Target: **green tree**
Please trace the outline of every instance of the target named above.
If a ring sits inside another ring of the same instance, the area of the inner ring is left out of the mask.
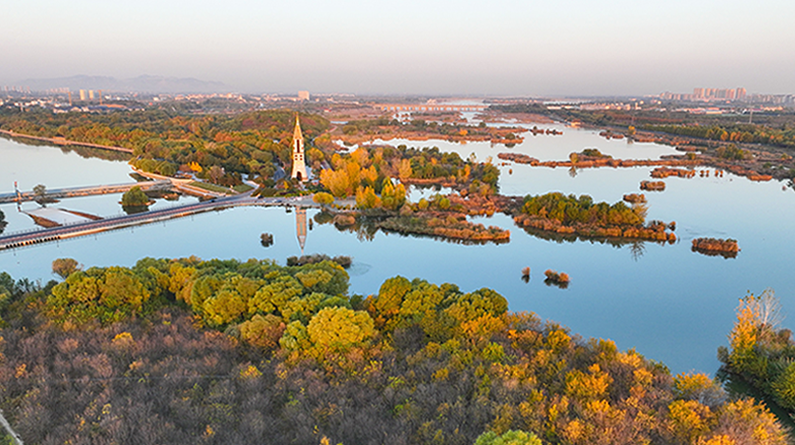
[[[47,190],[45,185],[41,184],[37,184],[37,185],[33,187],[34,200],[39,203],[41,203],[45,202]]]
[[[146,207],[149,202],[149,197],[143,192],[139,186],[134,186],[129,190],[122,195],[122,205],[125,207]]]
[[[7,222],[5,219],[5,214],[0,209],[0,234],[3,232],[8,223]]]
[[[772,391],[777,402],[783,407],[791,412],[795,411],[795,363],[790,363],[772,383]]]
[[[286,275],[280,275],[258,290],[254,296],[248,302],[248,312],[251,314],[262,313],[260,314],[277,313],[281,315],[283,308],[289,300],[301,295],[303,291],[302,285],[293,277]]]
[[[374,316],[379,327],[387,329],[393,325],[386,326],[389,321],[398,314],[406,294],[411,291],[412,285],[409,280],[401,276],[398,276],[387,279],[381,286],[377,298],[372,299],[368,299],[368,309]]]
[[[111,267],[106,269],[92,268],[86,271],[77,271],[70,274],[66,280],[54,287],[46,302],[49,316],[59,323],[69,322],[80,325],[97,321],[103,324],[115,322],[142,312],[151,294],[144,284],[130,269],[119,267]]]

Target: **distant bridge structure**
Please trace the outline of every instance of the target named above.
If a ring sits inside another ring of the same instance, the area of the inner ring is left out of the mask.
[[[374,106],[384,111],[402,112],[419,111],[417,112],[434,111],[455,111],[459,112],[464,111],[482,111],[489,107],[488,105],[468,104],[470,105],[450,104],[375,104]]]
[[[105,185],[81,187],[66,188],[47,190],[43,196],[39,197],[32,191],[18,191],[11,193],[0,193],[0,204],[14,202],[18,202],[32,201],[38,198],[49,199],[57,199],[73,197],[121,193],[126,192],[136,185],[143,190],[167,190],[171,188],[171,181],[158,180],[124,184]]]

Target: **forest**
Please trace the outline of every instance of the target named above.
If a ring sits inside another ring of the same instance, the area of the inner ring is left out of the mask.
[[[641,239],[663,242],[673,242],[677,239],[673,232],[675,223],[666,224],[660,221],[646,221],[647,206],[642,202],[636,202],[628,206],[621,200],[611,205],[605,202],[594,203],[592,197],[588,195],[577,197],[573,195],[565,195],[559,192],[551,192],[543,195],[526,196],[520,212],[514,216],[515,223],[530,233],[535,234],[539,231],[567,235],[575,235],[586,238]]]
[[[531,215],[536,215],[556,220],[563,224],[570,225],[577,223],[592,224],[602,226],[633,226],[642,225],[645,221],[645,206],[636,204],[632,207],[628,206],[621,201],[611,205],[604,202],[594,203],[592,198],[586,194],[576,198],[573,194],[568,196],[558,192],[526,197],[522,212]]]
[[[581,338],[555,322],[541,320],[536,314],[510,312],[505,298],[489,288],[466,291],[453,284],[393,277],[368,296],[348,294],[348,274],[337,263],[325,261],[297,266],[281,266],[270,260],[203,260],[194,257],[178,259],[142,259],[132,267],[83,268],[72,259],[56,260],[52,269],[63,279],[42,285],[0,273],[0,394],[0,408],[26,443],[134,443],[501,444],[787,444],[784,429],[763,403],[727,394],[718,382],[703,374],[685,373],[673,376],[663,364],[645,358],[632,350],[620,352],[610,340]],[[754,349],[759,319],[742,314],[732,334],[732,363],[744,363],[740,369],[761,369],[748,351]],[[782,335],[767,340],[781,345]]]
[[[478,125],[473,125],[462,122],[436,122],[436,120],[458,120],[458,112],[451,112],[438,115],[430,114],[422,114],[408,122],[403,122],[385,117],[371,119],[351,120],[342,127],[339,137],[346,143],[360,143],[379,137],[386,139],[403,137],[416,140],[425,140],[429,138],[439,138],[448,140],[467,141],[487,140],[496,143],[503,143],[511,146],[522,141],[522,137],[517,135],[528,130],[520,127],[507,127],[487,126],[485,122]],[[422,118],[427,117],[428,121]]]
[[[24,113],[6,110],[0,113],[0,128],[28,135],[48,137],[62,137],[68,140],[129,148],[134,150],[135,165],[149,172],[173,175],[180,166],[195,163],[205,176],[212,166],[222,168],[228,174],[248,174],[267,179],[273,177],[277,164],[289,166],[291,161],[290,147],[296,112],[288,110],[271,110],[242,113],[230,116],[222,115],[184,115],[154,109],[150,110],[100,114],[77,113],[55,114],[40,109]],[[318,136],[328,128],[330,122],[317,115],[299,114],[303,132],[310,139]],[[310,158],[322,162],[323,154],[314,147],[307,150]]]
[[[334,197],[341,198],[355,196],[361,208],[383,207],[393,210],[399,209],[405,200],[405,184],[430,185],[445,185],[460,189],[466,189],[473,184],[485,186],[484,194],[496,194],[499,175],[499,168],[488,162],[478,162],[473,159],[462,160],[455,152],[446,153],[440,151],[437,147],[409,148],[403,145],[396,147],[383,147],[359,148],[349,154],[334,154],[331,158],[331,168],[320,171],[320,182]],[[401,182],[394,188],[391,179],[399,180]],[[374,194],[381,195],[380,202],[372,198]],[[383,194],[385,189],[389,200],[385,202]],[[364,198],[370,194],[370,201]]]
[[[693,125],[645,125],[640,128],[646,130],[664,132],[664,133],[687,136],[719,141],[727,141],[773,145],[788,148],[795,148],[795,128],[773,128],[764,125],[746,124],[735,124],[733,125],[713,125],[709,126]]]

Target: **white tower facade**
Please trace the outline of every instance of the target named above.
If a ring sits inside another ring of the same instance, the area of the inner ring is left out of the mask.
[[[292,144],[292,169],[291,178],[304,182],[308,180],[305,160],[304,141],[301,130],[298,115],[296,115],[296,122]]]

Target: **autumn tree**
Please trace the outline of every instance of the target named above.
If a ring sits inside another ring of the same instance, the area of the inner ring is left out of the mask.
[[[323,205],[329,205],[333,203],[334,202],[334,198],[331,194],[324,192],[319,192],[314,194],[313,199],[314,202]]]
[[[60,258],[52,261],[52,272],[57,275],[64,279],[68,278],[68,276],[77,271],[82,270],[82,266],[75,260],[71,258]]]
[[[307,327],[307,333],[311,342],[322,350],[344,350],[352,346],[360,345],[365,341],[371,338],[375,333],[373,321],[365,311],[355,311],[342,307],[335,308],[325,308],[321,310],[312,318]]]
[[[55,286],[46,301],[48,312],[53,319],[60,323],[69,322],[78,325],[98,321],[104,324],[118,321],[142,311],[149,299],[151,292],[132,271],[126,268],[111,267],[106,269],[96,268],[71,273],[65,281]]]
[[[34,200],[40,204],[45,202],[46,198],[47,190],[46,186],[42,184],[37,184],[33,189]]]
[[[500,435],[499,435],[491,431],[485,433],[478,437],[474,445],[542,445],[541,441],[534,433],[514,430],[510,430]]]

